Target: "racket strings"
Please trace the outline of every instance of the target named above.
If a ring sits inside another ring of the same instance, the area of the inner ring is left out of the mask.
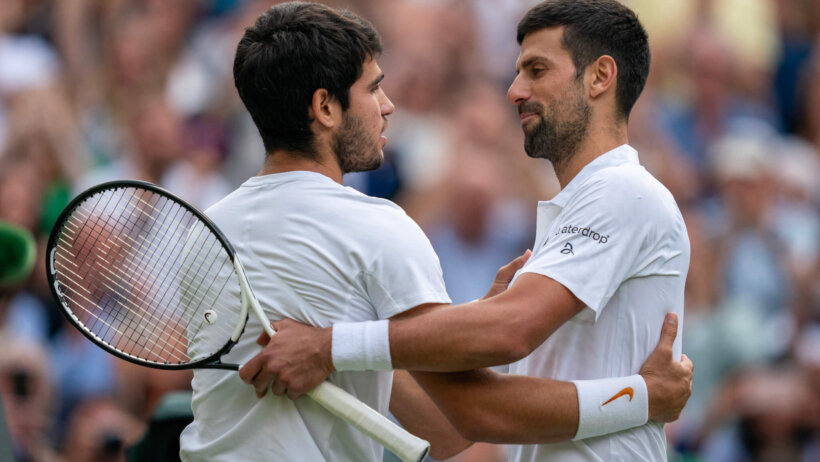
[[[139,239],[132,239],[134,238],[126,234],[126,236],[131,242],[123,242],[123,244],[145,249],[145,254],[149,259],[156,260],[157,255],[160,248],[157,244],[157,239],[149,240],[145,239],[144,226],[144,220],[139,220],[142,224],[138,229],[141,233],[138,235]],[[137,271],[136,273],[137,277],[144,280],[145,278],[145,271]],[[165,220],[169,218],[160,210],[159,218]],[[157,304],[157,300],[149,300],[149,303]],[[148,287],[146,290],[152,291],[153,287]],[[143,328],[144,330],[146,325],[151,323],[143,323]],[[167,232],[167,229],[161,229],[162,232]],[[153,207],[155,212],[159,210],[155,207]],[[145,210],[139,210],[144,214],[145,214]],[[151,205],[143,201],[142,199],[143,204]],[[133,262],[128,262],[128,264],[133,265]],[[160,300],[162,299],[161,294],[159,294]],[[133,271],[134,271],[134,267],[129,270]],[[167,226],[160,228],[168,228]],[[166,288],[170,286],[166,284]],[[137,318],[141,318],[139,315]],[[159,253],[162,254],[161,250]]]
[[[183,364],[203,359],[214,354],[226,344],[238,322],[240,308],[238,283],[230,256],[216,236],[190,211],[173,200],[152,191],[130,187],[102,191],[81,202],[64,222],[55,251],[56,277],[71,314],[86,330],[105,343],[123,353],[143,360],[167,364]]]
[[[144,325],[152,323],[157,324],[163,321],[150,311],[148,318],[136,310],[123,304],[120,300],[128,300],[143,296],[143,289],[138,289],[139,294],[135,294],[133,290],[117,282],[121,274],[117,274],[107,266],[102,266],[99,275],[105,280],[84,279],[83,281],[91,281],[92,291],[81,286],[77,280],[71,280],[79,287],[91,296],[96,298],[100,292],[112,295],[112,297],[98,301],[104,306],[106,311],[113,315],[113,322],[119,323],[131,320],[140,322]],[[109,334],[124,335],[122,330],[118,329],[94,312],[82,305],[78,305],[93,317],[98,324],[87,323],[87,327],[103,339],[110,342]],[[96,241],[108,249],[116,249],[103,241]],[[89,302],[93,305],[97,302],[83,295],[84,301]],[[117,254],[103,256],[116,260]],[[127,353],[132,352],[120,345],[118,346]],[[131,318],[123,313],[136,314]],[[112,331],[101,330],[103,326]],[[141,272],[137,272],[138,277],[142,276]],[[151,341],[151,335],[146,340]],[[86,232],[83,237],[89,236]],[[77,216],[84,217],[81,213]],[[91,238],[99,238],[98,235]],[[180,349],[174,349],[179,353]]]
[[[95,289],[107,291],[116,296],[111,303],[118,304],[128,312],[135,314],[134,320],[144,321],[144,325],[157,324],[166,321],[158,318],[154,312],[148,312],[148,318],[134,310],[122,305],[119,299],[126,300],[146,299],[148,290],[140,287],[125,287],[117,281],[130,272],[134,272],[137,278],[145,278],[144,269],[135,268],[135,263],[126,259],[124,265],[111,267],[102,265],[98,275],[102,277],[105,281],[95,281]],[[94,243],[101,244],[106,250],[132,248],[136,242],[127,234],[114,236],[108,243],[98,240]],[[85,224],[90,223],[90,218],[77,211],[77,216],[83,220],[83,226],[80,231],[86,229]],[[121,251],[114,250],[114,254],[109,256],[104,250],[104,256],[114,259],[123,257]],[[93,317],[119,334],[123,334],[121,332],[97,316]],[[117,308],[117,314],[115,318],[119,320],[122,310]],[[128,242],[122,239],[123,235],[133,242]],[[98,326],[91,326],[92,330],[99,331]],[[71,223],[67,223],[65,228],[72,229]],[[90,236],[92,238],[99,238],[99,234]],[[155,304],[157,300],[145,300]],[[112,271],[112,267],[120,270]],[[92,301],[86,297],[85,301]],[[89,237],[88,232],[84,236]],[[106,332],[98,332],[104,334]]]

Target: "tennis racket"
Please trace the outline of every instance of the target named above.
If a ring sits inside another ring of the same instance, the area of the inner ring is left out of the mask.
[[[229,352],[243,333],[251,310],[255,313],[268,335],[274,336],[274,331],[252,291],[241,264],[228,240],[206,216],[174,195],[152,184],[138,181],[115,181],[94,186],[79,195],[63,211],[50,236],[46,254],[48,279],[53,296],[70,322],[93,342],[115,356],[140,365],[163,369],[208,368],[238,370],[240,365],[223,363],[220,358]],[[410,434],[342,389],[327,381],[306,394],[333,414],[354,426],[405,461],[418,462],[429,452],[429,443]]]

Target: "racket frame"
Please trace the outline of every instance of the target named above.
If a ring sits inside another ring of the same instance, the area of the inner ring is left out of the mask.
[[[239,364],[223,363],[220,358],[229,352],[237,343],[243,332],[249,317],[248,306],[253,304],[254,295],[245,293],[251,290],[241,266],[238,262],[235,251],[229,241],[213,222],[201,212],[170,192],[151,183],[135,180],[116,180],[93,186],[74,198],[60,214],[50,234],[46,250],[46,271],[50,290],[55,300],[59,302],[60,310],[69,322],[87,338],[114,356],[136,364],[153,368],[168,370],[209,369],[238,370]],[[59,287],[60,283],[56,278],[55,258],[58,241],[67,218],[88,199],[103,190],[138,188],[157,193],[181,206],[194,215],[210,230],[228,254],[237,272],[238,280],[240,284],[241,306],[237,324],[228,342],[214,354],[198,360],[182,364],[162,363],[144,360],[121,351],[109,345],[88,329],[69,307]]]

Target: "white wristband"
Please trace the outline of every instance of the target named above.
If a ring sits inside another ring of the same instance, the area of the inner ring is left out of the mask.
[[[392,370],[392,362],[390,353],[388,320],[371,321],[334,324],[332,328],[332,343],[331,350],[333,365],[337,371],[371,371]]]
[[[579,419],[578,430],[573,440],[580,440],[628,429],[645,424],[648,420],[648,393],[645,381],[639,374],[627,377],[611,378],[592,380],[572,381],[577,389],[579,408]]]

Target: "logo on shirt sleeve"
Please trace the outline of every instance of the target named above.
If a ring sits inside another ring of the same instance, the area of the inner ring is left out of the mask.
[[[563,249],[561,249],[560,253],[565,255],[569,255],[570,254],[574,255],[573,247],[571,243],[567,242],[565,244]]]
[[[610,235],[605,235],[588,227],[581,227],[570,225],[558,228],[555,234],[557,236],[563,234],[576,234],[593,240],[601,244],[605,244],[609,241]]]

